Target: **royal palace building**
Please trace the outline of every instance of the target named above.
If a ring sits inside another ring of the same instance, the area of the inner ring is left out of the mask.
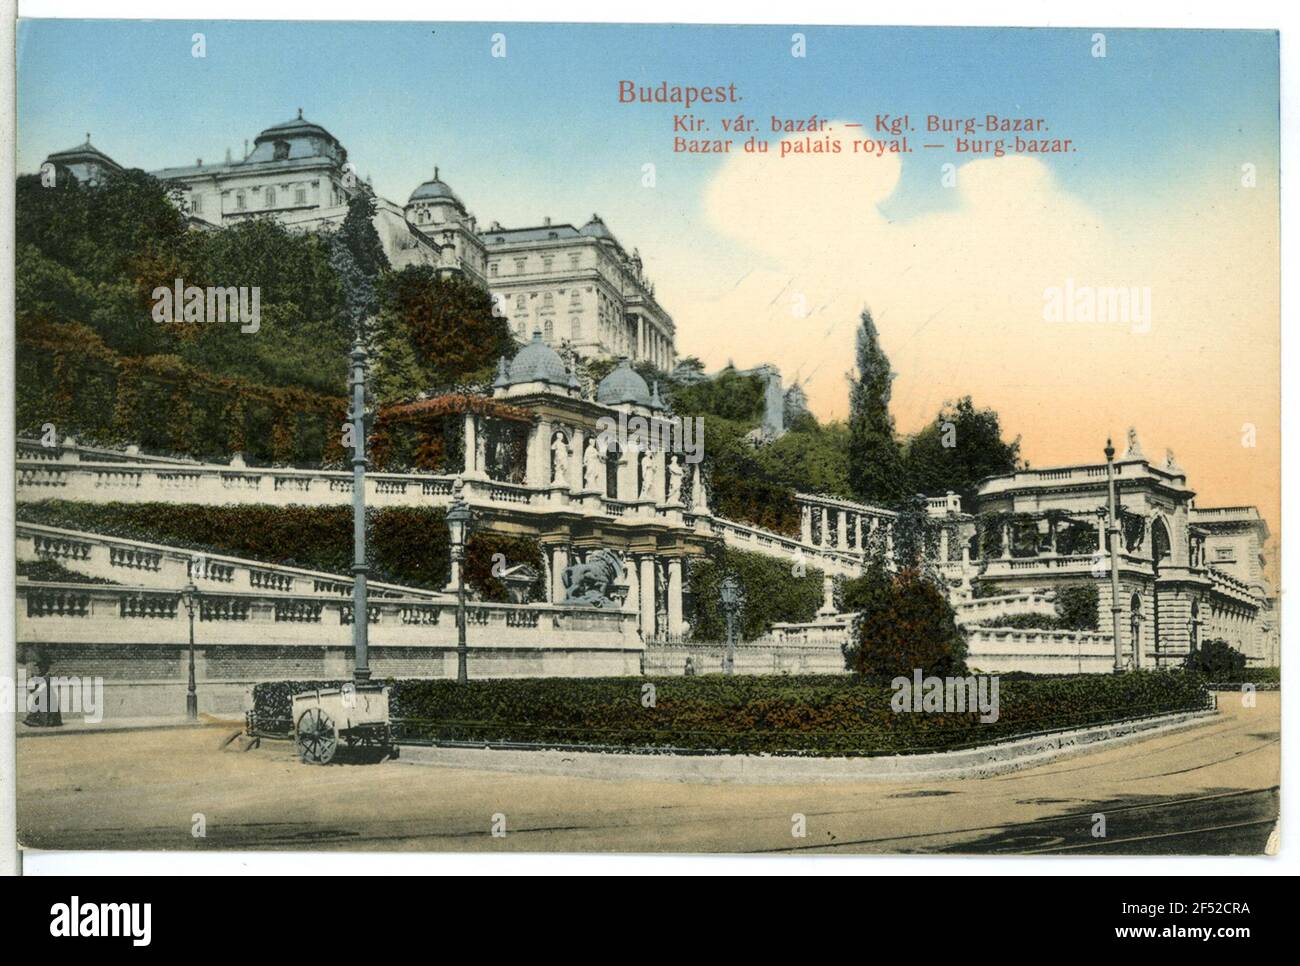
[[[549,346],[567,346],[589,359],[627,358],[670,371],[677,361],[674,320],[658,302],[636,248],[629,252],[596,214],[581,226],[544,222],[534,227],[506,228],[495,222],[485,231],[435,167],[432,178],[414,188],[404,206],[376,196],[375,227],[394,268],[427,264],[442,272],[456,274],[489,291],[519,344],[527,343],[536,329]],[[295,118],[262,130],[237,159],[228,149],[224,160],[154,170],[151,174],[178,189],[179,201],[195,228],[222,227],[245,219],[270,216],[290,227],[311,231],[343,222],[350,198],[362,185],[346,148],[324,127],[304,118],[300,110]],[[123,168],[90,144],[90,135],[82,145],[49,155],[42,171],[62,171],[88,184]]]

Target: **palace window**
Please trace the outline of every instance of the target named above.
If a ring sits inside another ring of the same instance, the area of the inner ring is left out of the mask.
[[[549,342],[553,339],[554,333],[553,319],[545,319],[544,330],[545,341]]]
[[[287,160],[289,156],[290,146],[287,141],[276,141],[274,145],[273,160]]]
[[[582,337],[581,328],[581,322],[580,317],[576,316],[571,318],[571,340],[575,342],[580,342]]]
[[[246,210],[246,196],[244,191],[236,191],[236,210]]]
[[[515,274],[525,274],[526,259],[522,258],[517,258],[515,261]]]
[[[518,294],[516,301],[516,306],[519,311],[526,311],[526,303],[524,294]]]
[[[192,213],[202,213],[202,196],[198,194],[193,194],[191,198],[190,206]]]
[[[553,257],[549,256],[543,256],[543,268],[544,272],[549,273],[553,271]]]
[[[498,262],[494,261],[489,264],[489,272],[490,276],[495,277],[498,275]]]
[[[295,204],[300,205],[305,205],[307,202],[307,195],[306,188],[300,187],[295,189]]]
[[[266,193],[265,200],[265,204],[268,208],[276,206],[276,191],[274,187],[268,187]]]

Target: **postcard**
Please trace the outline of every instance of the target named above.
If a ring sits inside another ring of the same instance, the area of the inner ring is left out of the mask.
[[[16,718],[17,839],[28,850],[1043,856],[1264,856],[1278,852],[1281,760],[1280,35],[1271,30],[564,23],[22,20],[17,25],[14,372],[15,669],[6,698]],[[83,922],[66,898],[52,929]]]

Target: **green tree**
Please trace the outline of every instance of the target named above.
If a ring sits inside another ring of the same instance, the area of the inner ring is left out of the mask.
[[[832,423],[822,427],[809,415],[805,415],[785,434],[755,452],[756,459],[771,479],[799,490],[830,494],[847,498],[853,495],[849,485],[848,456],[848,427],[843,423]]]
[[[390,351],[396,339],[408,343],[411,355],[387,362],[374,391],[380,400],[387,403],[405,397],[411,389],[447,388],[492,380],[499,357],[513,355],[514,345],[505,319],[494,315],[489,294],[458,275],[442,277],[430,266],[410,266],[383,276],[379,292],[379,312],[376,318],[375,338],[382,351]]]
[[[348,212],[341,226],[329,238],[330,263],[342,288],[344,296],[343,316],[351,331],[358,332],[379,310],[378,284],[382,273],[387,272],[390,266],[373,223],[376,207],[374,195],[364,185],[349,198]]]
[[[900,498],[905,489],[899,445],[894,433],[894,422],[889,410],[894,374],[880,345],[879,336],[869,309],[864,309],[857,335],[856,372],[850,374],[850,404],[848,457],[849,485],[858,499],[866,503],[890,505]]]
[[[861,675],[882,677],[911,676],[915,668],[927,675],[963,674],[965,670],[966,643],[943,589],[914,570],[906,569],[891,578],[886,591],[879,574],[862,580],[870,582],[854,590],[854,599],[860,606],[849,643],[845,648],[846,666]]]
[[[904,456],[905,473],[910,491],[940,496],[950,490],[960,495],[967,506],[974,497],[979,481],[989,476],[1013,472],[1021,466],[1019,437],[1009,443],[1003,440],[998,414],[990,408],[976,408],[969,395],[954,402],[946,402],[935,420],[909,439]]]
[[[1216,682],[1232,682],[1242,680],[1247,663],[1245,655],[1233,647],[1225,639],[1217,638],[1203,641],[1196,651],[1187,655],[1184,664],[1185,668],[1199,673]]]

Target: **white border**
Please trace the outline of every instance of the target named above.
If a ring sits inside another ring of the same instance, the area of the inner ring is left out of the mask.
[[[787,3],[751,2],[737,18],[734,6],[708,0],[661,0],[622,18],[610,5],[589,0],[549,0],[542,14],[536,2],[489,0],[454,7],[415,0],[371,0],[362,8],[339,6],[337,14],[319,3],[261,0],[27,0],[18,5],[22,17],[196,19],[352,19],[361,11],[367,20],[449,21],[654,22],[784,24],[797,12],[800,24],[1165,27],[1209,29],[1280,29],[1282,65],[1281,167],[1289,172],[1298,154],[1300,30],[1295,3],[1167,3],[1144,11],[1131,2],[1050,3],[1045,0],[994,0],[978,5],[952,0],[892,5],[866,11],[842,3],[807,0],[794,9]],[[834,859],[704,856],[307,853],[27,853],[27,874],[169,874],[238,875],[317,871],[326,874],[683,874],[817,874],[972,875],[1295,874],[1295,834],[1286,834],[1300,810],[1295,795],[1283,795],[1283,852],[1280,858],[1099,857],[1095,858],[843,856]],[[0,581],[13,586],[13,402],[12,393],[14,96],[12,0],[3,3],[3,44],[9,60],[0,83],[0,95],[7,107],[2,127],[5,173],[0,205],[0,293],[6,342],[0,410],[0,455],[5,470],[0,489]],[[13,719],[0,714],[0,871],[13,862]],[[1294,286],[1282,283],[1282,371],[1300,371],[1300,352],[1288,331],[1298,318]],[[0,593],[0,673],[14,674],[13,596]],[[1294,193],[1282,192],[1282,265],[1288,264],[1298,212]],[[1292,772],[1300,747],[1300,732],[1293,714],[1283,714],[1283,773]],[[1295,496],[1296,461],[1289,446],[1283,451],[1283,517]],[[1282,544],[1282,575],[1293,573],[1298,551],[1292,542]],[[1293,695],[1300,682],[1289,657],[1285,662],[1283,695]],[[1295,649],[1295,622],[1284,618],[1282,650],[1288,655]],[[1293,392],[1283,380],[1282,416],[1284,440]],[[1281,521],[1270,521],[1278,540],[1283,532]]]

